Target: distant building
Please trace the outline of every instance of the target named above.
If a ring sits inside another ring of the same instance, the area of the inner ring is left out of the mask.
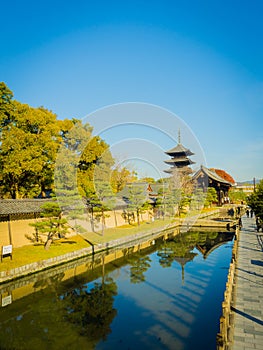
[[[243,191],[247,196],[251,195],[254,191],[254,185],[248,184],[247,185],[243,184],[241,185],[237,184],[235,187],[235,190],[239,191]]]

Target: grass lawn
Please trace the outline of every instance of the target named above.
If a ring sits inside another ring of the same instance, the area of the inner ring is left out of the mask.
[[[56,256],[61,255],[90,246],[81,236],[76,235],[67,239],[62,239],[58,240],[53,243],[48,251],[45,250],[43,245],[28,245],[21,247],[13,249],[13,259],[11,260],[8,256],[2,259],[4,260],[0,264],[0,271],[4,271],[28,264],[38,261],[48,259]]]
[[[49,250],[45,251],[43,244],[35,245],[28,245],[13,249],[13,259],[11,260],[9,256],[5,257],[0,265],[0,271],[4,271],[28,264],[38,261],[44,260],[88,247],[92,244],[87,242],[94,244],[102,243],[120,238],[126,236],[133,235],[144,230],[146,232],[155,229],[162,228],[172,221],[167,219],[165,220],[157,220],[151,223],[142,222],[140,226],[127,225],[122,227],[105,229],[103,236],[100,232],[96,233],[92,232],[85,233],[67,238],[54,241],[51,245]]]
[[[10,257],[5,257],[0,265],[0,271],[4,271],[28,264],[68,253],[77,250],[88,247],[92,244],[98,244],[114,240],[126,236],[133,235],[140,232],[145,232],[164,228],[168,225],[172,226],[172,220],[168,218],[164,220],[160,219],[153,222],[142,222],[140,226],[134,225],[128,225],[112,228],[105,229],[104,234],[100,232],[92,232],[84,233],[64,239],[57,240],[53,243],[48,251],[45,250],[43,245],[29,245],[13,249],[13,258],[11,261]],[[216,207],[206,211],[212,211],[216,209]],[[174,225],[177,220],[173,220]]]
[[[86,239],[93,244],[105,243],[106,242],[118,239],[119,238],[127,236],[136,234],[140,232],[145,232],[153,230],[165,228],[167,225],[171,224],[171,219],[160,220],[162,219],[151,222],[142,222],[139,227],[137,224],[133,225],[128,225],[122,226],[115,228],[109,228],[105,230],[103,236],[101,231],[97,232],[91,232],[80,234]]]

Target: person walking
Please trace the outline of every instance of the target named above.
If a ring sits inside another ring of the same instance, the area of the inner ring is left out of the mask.
[[[258,217],[256,217],[256,229],[258,233],[261,227],[262,230],[263,231],[261,219]]]
[[[247,209],[246,212],[247,217],[249,217],[249,209]]]

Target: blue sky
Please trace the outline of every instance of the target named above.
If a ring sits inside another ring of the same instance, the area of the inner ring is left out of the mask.
[[[262,178],[263,170],[262,156],[263,152],[262,122],[263,102],[263,4],[262,0],[180,1],[42,1],[17,1],[1,3],[0,80],[5,82],[14,93],[16,100],[35,106],[42,105],[56,113],[59,118],[84,117],[94,114],[90,121],[101,133],[100,116],[95,111],[109,105],[128,102],[135,102],[159,106],[175,115],[174,123],[166,115],[162,115],[164,130],[173,134],[174,140],[159,141],[159,136],[144,136],[148,143],[154,142],[156,147],[172,148],[177,139],[178,121],[186,126],[182,130],[182,142],[196,153],[203,152],[207,166],[224,169],[238,181]],[[115,128],[122,138],[120,147],[113,147],[115,153],[119,148],[123,152],[120,157],[133,158],[131,143],[125,148],[125,141],[132,138],[132,146],[142,134],[134,129],[126,132]],[[110,135],[103,133],[107,142],[117,142],[114,133]],[[134,122],[124,113],[122,123]],[[140,123],[149,123],[149,119],[141,116]],[[161,152],[156,152],[159,163],[163,161]],[[188,139],[189,132],[194,136],[193,145]],[[109,115],[109,124],[117,122]],[[152,175],[146,169],[142,175]],[[168,121],[173,124],[167,126]]]

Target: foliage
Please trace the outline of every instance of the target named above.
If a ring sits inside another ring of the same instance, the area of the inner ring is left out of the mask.
[[[206,197],[206,193],[202,190],[204,189],[199,188],[197,189],[196,189],[191,198],[191,209],[196,210],[200,210],[203,206]]]
[[[66,120],[58,120],[55,114],[42,107],[36,108],[21,103],[13,99],[13,93],[4,83],[0,83],[0,192],[1,196],[7,198],[17,198],[42,196],[54,189],[54,174],[56,169],[56,183],[58,191],[70,191],[73,198],[83,196],[88,197],[95,194],[93,181],[95,168],[100,164],[100,172],[106,174],[109,182],[110,168],[115,164],[107,144],[98,136],[92,136],[93,129],[88,123],[84,125],[79,119]],[[62,196],[66,194],[59,192]]]
[[[208,187],[207,190],[206,196],[204,204],[205,207],[209,207],[211,204],[216,203],[217,203],[218,199],[216,189],[212,187]]]
[[[263,181],[262,179],[256,187],[255,192],[250,195],[247,199],[247,202],[248,204],[254,212],[256,216],[263,220]]]
[[[159,210],[164,215],[175,216],[177,213],[180,217],[181,212],[184,210],[185,206],[189,204],[188,187],[188,183],[185,177],[180,177],[176,173],[164,182],[162,187],[158,191],[157,203],[156,204]]]
[[[246,202],[247,196],[243,190],[237,190],[233,188],[230,189],[228,194],[231,202],[235,203]]]
[[[155,183],[155,179],[151,177],[144,177],[142,178],[138,181],[143,182],[150,184],[154,184]]]
[[[222,178],[233,184],[235,184],[235,181],[231,175],[230,175],[225,171],[221,169],[211,169],[213,170]]]
[[[133,184],[128,185],[128,193],[127,197],[128,203],[128,212],[136,213],[138,227],[140,224],[140,219],[139,215],[145,210],[144,205],[147,200],[147,195],[144,187],[137,183],[136,185],[135,183]]]
[[[127,183],[131,183],[137,180],[137,179],[136,175],[134,171],[130,171],[128,168],[124,167],[121,166],[117,164],[114,168],[111,173],[111,178],[110,180],[112,188],[114,193],[117,193],[124,189],[124,188]]]
[[[1,83],[0,90],[1,95],[0,98],[0,141],[1,145],[0,156],[0,168],[1,172],[0,179],[0,188],[3,196],[12,198],[33,197],[40,194],[44,195],[47,189],[52,187],[56,153],[58,149],[61,138],[60,127],[61,122],[57,121],[56,115],[42,107],[38,108],[33,108],[25,104],[22,104],[12,99],[13,95],[8,88]]]
[[[66,219],[62,217],[60,208],[56,202],[49,202],[42,206],[43,211],[41,212],[41,216],[43,219],[34,223],[29,224],[34,227],[36,231],[36,233],[34,236],[37,242],[44,242],[44,249],[48,250],[55,237],[60,238],[64,237],[68,232],[69,227]],[[31,240],[33,238],[27,237]],[[44,240],[45,237],[45,242]]]
[[[132,254],[128,259],[128,261],[130,265],[130,282],[134,284],[140,283],[145,281],[145,275],[144,275],[151,266],[151,260],[149,256],[147,255],[145,256],[140,253],[142,252],[137,252],[139,253]]]
[[[76,290],[70,291],[64,294],[63,303],[65,304],[67,312],[66,317],[67,321],[77,327],[80,336],[84,336],[97,341],[101,339],[105,340],[111,331],[110,326],[117,312],[113,307],[114,298],[117,294],[117,285],[111,278],[107,278],[107,281],[101,283],[97,282],[88,290],[85,284]]]

